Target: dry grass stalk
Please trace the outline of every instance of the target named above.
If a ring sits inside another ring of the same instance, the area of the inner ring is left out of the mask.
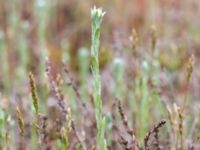
[[[36,114],[38,114],[39,109],[39,105],[38,102],[39,104],[38,100],[39,102],[38,97],[36,93],[36,87],[33,75],[30,71],[29,76],[29,80],[31,91],[33,102],[33,103],[35,110]]]
[[[77,140],[81,147],[81,149],[86,150],[85,144],[83,142],[80,138],[80,136],[75,127],[75,123],[74,125],[73,119],[71,122],[71,126],[72,130],[74,133]]]
[[[40,143],[42,148],[46,150],[50,150],[52,148],[50,140],[50,138],[47,128],[47,121],[48,119],[46,115],[39,114],[39,116],[38,116],[40,123],[41,121],[40,125],[35,124],[36,127],[39,131],[39,137]]]
[[[120,135],[121,142],[122,146],[123,144],[125,148],[127,150],[138,150],[139,148],[139,146],[135,136],[133,132],[133,129],[129,128],[128,125],[127,118],[121,105],[121,103],[119,99],[117,97],[116,99],[118,103],[118,110],[120,114],[123,124],[124,128],[125,126],[126,131],[131,137],[131,142],[127,141],[125,138],[124,139],[122,135]]]
[[[133,134],[133,130],[128,127],[127,117],[124,112],[123,108],[122,108],[120,100],[117,98],[116,99],[118,103],[118,108],[122,121],[125,128],[128,134],[132,136]]]
[[[133,27],[132,32],[132,33],[129,39],[130,39],[131,45],[132,54],[135,56],[136,54],[136,50],[138,42],[138,36],[136,31]]]
[[[66,121],[67,125],[66,128],[67,134],[71,132],[71,125],[72,121],[71,110],[69,107],[67,113],[66,117]]]
[[[21,148],[25,150],[28,149],[26,147],[25,134],[25,130],[23,117],[21,112],[19,108],[17,107],[16,109],[18,122],[18,126],[20,130],[21,139],[20,143],[21,141],[20,148]]]
[[[8,129],[6,132],[6,147],[7,145],[6,150],[10,150],[11,149],[10,146],[11,145],[10,142],[10,135]]]
[[[131,148],[128,141],[121,135],[120,136],[120,140],[121,138],[120,143],[124,146],[125,150],[131,150]]]
[[[163,126],[166,122],[167,121],[162,121],[160,122],[155,126],[154,127],[151,131],[150,130],[144,140],[145,146],[145,150],[150,150],[151,144],[150,146],[149,139],[150,141],[150,136],[154,134],[155,139],[156,141],[155,140],[155,145],[157,149],[158,150],[160,150],[159,137],[158,136],[159,130],[162,126],[163,128]]]
[[[192,72],[193,72],[194,60],[194,55],[190,55],[192,56],[190,57],[188,62],[187,65],[186,78],[187,84],[188,84],[191,78]]]
[[[121,135],[120,136],[120,141],[119,141],[122,146],[123,144],[124,149],[127,150],[140,150],[141,149],[138,145],[137,139],[136,141],[134,134],[132,137],[132,141],[129,141],[126,139]]]
[[[186,83],[188,87],[189,85],[189,84],[193,70],[194,64],[194,55],[191,55],[190,59],[189,57],[189,60],[187,64],[186,71]],[[181,107],[185,108],[186,102],[187,100],[188,90],[188,88],[186,93],[185,91],[185,96],[183,102],[183,106]]]
[[[19,108],[17,107],[16,109],[17,113],[18,125],[20,130],[20,134],[23,138],[25,134],[24,122],[23,119],[22,114]]]
[[[72,128],[71,125],[72,120],[71,111],[69,107],[66,115],[66,126],[61,128],[60,132],[61,138],[62,139],[65,146],[65,150],[66,148],[68,150],[69,148],[69,141],[68,137],[70,133]]]
[[[178,116],[179,120],[178,129],[180,137],[180,142],[181,146],[180,144],[181,149],[184,149],[184,137],[183,133],[184,135],[183,130],[183,112],[179,107],[178,109]]]
[[[151,48],[152,54],[155,49],[157,40],[157,29],[155,25],[152,25],[150,29],[151,35]]]
[[[167,109],[168,117],[171,127],[174,133],[175,129],[175,122],[172,116],[173,116],[172,113],[172,111],[170,107],[169,106],[168,104],[166,107]]]
[[[94,144],[91,148],[91,150],[97,150],[96,146]]]
[[[52,75],[51,74],[51,67],[50,62],[47,58],[46,63],[46,74],[49,80],[50,88],[53,95],[57,98],[59,107],[60,107],[62,111],[64,116],[66,116],[67,112],[66,104],[65,104],[64,100],[64,96],[61,92],[61,91],[54,80],[53,79]]]
[[[170,124],[171,129],[170,134],[169,143],[173,144],[170,146],[174,148],[175,148],[177,144],[177,130],[176,123],[177,125],[176,118],[175,118],[173,113],[172,110],[168,104],[166,107],[168,115],[168,119]],[[175,106],[177,105],[173,105]],[[177,107],[173,107],[175,108]]]
[[[64,100],[64,96],[61,92],[61,91],[56,83],[53,79],[52,75],[51,74],[51,66],[49,61],[47,59],[46,64],[46,73],[48,77],[50,85],[51,91],[58,100],[58,104],[61,109],[63,113],[66,117],[65,117],[67,125],[66,126],[64,130],[63,129],[61,126],[60,131],[65,131],[65,134],[61,133],[61,138],[63,139],[64,137],[62,136],[67,136],[71,131],[73,131],[78,142],[79,143],[80,143],[79,149],[86,149],[84,144],[83,141],[81,141],[80,137],[76,129],[73,121],[71,117],[71,112],[70,108],[65,106]],[[76,95],[81,102],[81,97],[78,90],[73,82],[73,80],[70,76],[71,85],[72,85]],[[64,70],[67,75],[69,75],[69,72],[65,66]],[[67,137],[64,138],[67,140],[66,143],[69,140],[65,138]]]

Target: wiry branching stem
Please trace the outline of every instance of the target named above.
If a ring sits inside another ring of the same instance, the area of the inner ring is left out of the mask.
[[[157,150],[160,150],[159,144],[159,140],[158,136],[159,128],[161,128],[166,122],[167,121],[162,121],[160,122],[155,126],[154,127],[151,131],[150,130],[144,140],[145,146],[145,150],[150,150],[149,140],[151,135],[154,134],[154,135],[156,142],[156,146]]]

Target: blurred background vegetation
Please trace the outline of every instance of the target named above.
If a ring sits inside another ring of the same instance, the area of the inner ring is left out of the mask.
[[[199,55],[198,51],[199,45],[198,41],[199,37],[199,4],[198,0],[185,0],[181,1],[169,0],[155,0],[151,1],[143,0],[136,0],[124,1],[120,0],[100,1],[94,1],[90,0],[84,1],[79,0],[69,1],[59,0],[55,1],[39,0],[29,0],[31,1],[19,0],[15,1],[9,0],[0,0],[0,34],[1,68],[0,72],[1,78],[1,89],[6,90],[13,87],[16,81],[21,84],[27,71],[31,70],[38,74],[43,71],[42,67],[44,62],[44,57],[48,54],[54,65],[59,68],[59,64],[62,59],[69,62],[71,68],[75,71],[79,69],[77,52],[83,47],[90,49],[90,9],[93,5],[102,6],[107,13],[102,27],[101,58],[101,67],[103,67],[112,60],[113,54],[117,51],[123,51],[130,46],[129,37],[133,28],[137,31],[140,38],[139,45],[142,45],[147,50],[149,46],[148,42],[150,33],[149,30],[152,25],[156,25],[159,36],[158,48],[160,53],[160,61],[163,66],[172,71],[179,71],[187,58],[191,53]]]
[[[134,128],[141,128],[137,134],[143,138],[146,131],[149,126],[155,121],[159,121],[165,114],[163,104],[173,105],[173,103],[181,104],[187,92],[188,105],[186,112],[191,115],[188,119],[188,128],[192,126],[194,119],[199,114],[200,102],[200,72],[198,69],[200,66],[199,55],[200,57],[200,0],[104,0],[12,0],[0,0],[0,102],[2,107],[6,110],[12,112],[17,103],[24,107],[24,113],[30,106],[25,108],[30,98],[28,79],[28,72],[31,71],[35,76],[41,103],[46,105],[46,101],[50,96],[46,90],[45,65],[47,55],[52,63],[52,74],[55,79],[57,78],[57,72],[61,71],[63,61],[67,65],[77,85],[80,85],[81,92],[83,99],[87,99],[91,93],[90,81],[91,83],[90,60],[91,30],[90,9],[95,5],[104,9],[106,13],[101,29],[100,67],[102,76],[102,97],[105,107],[105,112],[111,110],[112,100],[116,96],[120,97],[124,102],[125,107],[132,107],[127,110],[129,118],[133,118],[131,124],[137,124]],[[196,57],[192,76],[189,86],[185,79],[186,67],[189,59],[192,54]],[[140,111],[136,104],[139,100],[144,101],[149,98],[152,105],[142,103],[140,108],[144,111]],[[73,99],[75,97],[70,87],[65,88],[67,98]],[[147,106],[155,118],[149,118],[148,110],[145,112]],[[77,106],[73,102],[69,102],[71,107],[75,111]],[[156,45],[152,48],[152,38],[156,37]],[[136,49],[133,46],[135,37],[137,38]],[[145,115],[144,120],[136,116]],[[196,126],[200,129],[200,122]],[[107,118],[109,123],[109,113]],[[121,64],[123,67],[116,66]]]

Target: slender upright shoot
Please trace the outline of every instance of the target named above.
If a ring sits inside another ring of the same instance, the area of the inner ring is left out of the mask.
[[[94,7],[95,8],[91,9],[92,28],[92,43],[91,47],[92,65],[92,71],[94,80],[93,87],[94,91],[93,92],[93,96],[95,104],[96,114],[97,130],[98,128],[97,142],[100,150],[104,150],[106,149],[104,137],[105,119],[102,114],[102,109],[101,90],[101,83],[99,71],[99,62],[98,58],[99,54],[100,36],[100,26],[102,22],[103,17],[105,13],[105,12],[102,11],[102,9]]]
[[[30,71],[29,75],[29,79],[31,91],[32,98],[33,100],[33,104],[35,109],[35,113],[38,114],[39,107],[38,100],[39,102],[38,97],[36,93],[36,87],[33,75]]]

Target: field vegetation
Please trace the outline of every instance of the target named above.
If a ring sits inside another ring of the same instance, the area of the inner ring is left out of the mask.
[[[44,0],[0,0],[0,150],[137,150],[200,150],[200,63],[199,59],[200,53],[200,0],[195,0],[131,0],[127,1],[121,0],[98,1],[86,0],[56,0],[52,1]]]

